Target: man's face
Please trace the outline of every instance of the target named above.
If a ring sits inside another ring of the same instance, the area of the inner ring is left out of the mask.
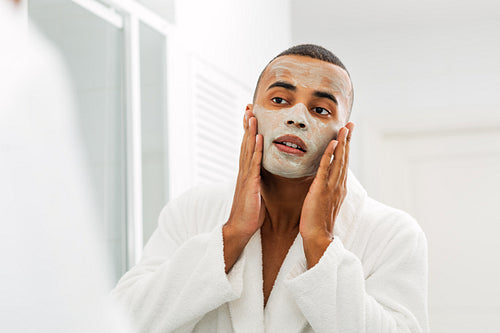
[[[272,174],[288,178],[297,178],[315,175],[319,166],[322,155],[330,141],[337,138],[338,132],[347,122],[350,99],[352,92],[350,80],[346,71],[336,65],[309,57],[289,55],[280,57],[271,62],[263,74],[256,92],[255,103],[251,108],[258,122],[258,133],[262,135],[264,140],[263,161],[263,167]]]

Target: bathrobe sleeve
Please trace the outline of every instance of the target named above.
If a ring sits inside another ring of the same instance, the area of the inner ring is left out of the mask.
[[[427,242],[424,234],[414,219],[407,214],[401,212],[388,218],[394,222],[390,229],[381,228],[372,234],[370,241],[373,246],[366,249],[371,252],[374,263],[373,267],[366,275],[359,257],[345,248],[340,238],[336,236],[316,265],[308,270],[298,267],[291,271],[286,282],[288,288],[300,309],[315,332],[343,333],[350,332],[354,333],[365,332],[373,333],[382,332],[428,332],[427,303]]]
[[[175,200],[168,204],[160,214],[159,225],[146,246],[141,261],[121,278],[112,295],[120,301],[131,315],[139,332],[190,332],[204,315],[225,303],[240,297],[242,289],[242,278],[243,262],[239,259],[226,276],[223,252],[222,223],[217,225],[210,231],[199,233],[200,225],[207,223],[210,218],[207,208],[211,203],[200,205],[189,195],[185,195],[179,200]]]

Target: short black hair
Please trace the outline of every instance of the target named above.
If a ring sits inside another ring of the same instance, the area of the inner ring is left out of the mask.
[[[351,92],[349,100],[350,107],[348,117],[349,119],[352,108],[354,96],[354,91],[350,74],[345,66],[337,56],[330,51],[323,47],[318,45],[312,44],[302,44],[294,46],[287,49],[276,56],[270,61],[268,63],[260,74],[254,91],[253,101],[255,102],[255,98],[257,90],[263,74],[267,68],[269,64],[279,57],[289,55],[293,55],[304,56],[323,61],[331,63],[341,68],[346,71],[351,81]]]

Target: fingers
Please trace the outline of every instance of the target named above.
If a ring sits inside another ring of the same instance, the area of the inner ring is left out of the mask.
[[[321,180],[327,179],[328,177],[330,166],[331,159],[333,154],[334,150],[338,143],[338,141],[334,140],[332,140],[327,146],[323,155],[322,156],[319,167],[317,173],[317,177]]]
[[[246,145],[246,149],[244,153],[245,155],[244,161],[244,165],[247,166],[250,162],[255,149],[256,140],[257,128],[257,122],[255,117],[251,117],[249,120],[249,126]]]
[[[257,132],[257,119],[253,116],[248,119],[248,124],[246,127],[240,151],[238,181],[243,181],[241,180],[246,179],[249,174],[252,167],[252,162],[254,159],[254,154],[256,150],[257,140],[260,142],[261,148],[260,146],[261,151],[258,154],[262,155],[262,151],[263,141],[261,134],[259,139],[258,139]],[[247,110],[245,117],[248,115],[253,114]],[[260,175],[260,161],[259,162],[259,167],[258,171]],[[262,158],[260,155],[260,159]]]
[[[262,159],[263,145],[263,138],[260,134],[256,136],[255,145],[255,150],[252,155],[252,158],[249,173],[249,177],[256,177],[260,176],[260,168]]]
[[[249,109],[247,108],[244,115],[243,122],[244,129],[247,130],[248,128],[249,123],[248,122],[251,117],[255,117],[254,116],[253,112]]]
[[[250,133],[250,121],[253,116],[253,114],[250,110],[246,110],[245,113],[243,120],[244,126],[244,133],[240,150],[240,157],[239,161],[240,169],[245,165],[246,165],[247,157],[246,151],[247,151],[248,140]]]
[[[248,134],[248,126],[246,120],[244,116],[244,121],[246,125],[244,125],[245,130],[244,133],[241,145],[240,151],[239,166],[239,170],[241,171],[245,163],[244,162]]]
[[[330,167],[329,180],[329,185],[334,188],[338,186],[340,178],[345,165],[345,148],[347,144],[347,138],[349,130],[347,127],[343,127],[340,131],[337,139],[339,143],[335,149],[334,154],[334,159],[332,162],[333,167]]]
[[[345,127],[346,127],[350,130],[349,131],[347,138],[347,141],[350,142],[353,131],[355,127],[355,124],[351,122],[350,122],[348,123],[347,123]]]
[[[344,167],[341,175],[342,185],[345,186],[346,184],[347,175],[347,171],[349,166],[350,146],[351,137],[354,129],[354,123],[350,122],[346,126],[349,130],[348,134],[346,138],[346,144],[344,154],[344,158],[345,162],[344,163]]]

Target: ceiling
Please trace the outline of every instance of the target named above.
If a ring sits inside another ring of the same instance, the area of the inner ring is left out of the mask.
[[[318,36],[327,36],[339,29],[360,32],[373,29],[377,30],[414,28],[434,26],[472,24],[495,20],[500,22],[500,2],[496,0],[479,0],[475,1],[453,0],[421,0],[417,1],[397,0],[364,1],[358,0],[339,0],[335,1],[321,0],[291,0],[292,34],[295,40],[299,40],[306,36],[310,37],[314,34]]]

